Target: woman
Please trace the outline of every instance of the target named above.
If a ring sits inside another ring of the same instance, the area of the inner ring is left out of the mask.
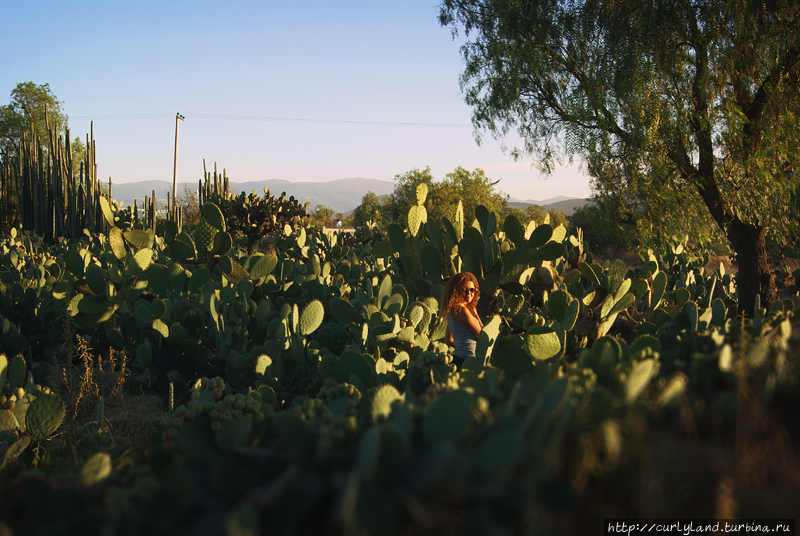
[[[483,328],[483,324],[478,315],[476,309],[479,298],[479,286],[476,278],[472,273],[464,272],[455,275],[449,280],[442,296],[442,305],[447,321],[447,328],[444,341],[449,345],[454,346],[454,362],[459,370],[467,358],[475,358],[477,337]]]

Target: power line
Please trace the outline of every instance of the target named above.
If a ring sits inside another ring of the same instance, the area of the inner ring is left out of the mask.
[[[104,115],[82,116],[68,116],[69,119],[78,120],[114,119],[154,119],[174,116],[174,114],[168,113],[145,113],[141,114],[110,114]]]
[[[188,119],[207,119],[235,121],[275,122],[319,124],[337,124],[367,126],[427,127],[446,128],[456,128],[471,127],[471,124],[457,123],[402,122],[396,121],[370,121],[358,120],[324,119],[296,118],[260,116],[233,115],[198,113],[184,113]],[[158,119],[172,117],[173,113],[144,113],[142,114],[115,114],[88,116],[72,116],[68,118],[75,120],[103,120],[126,119]]]

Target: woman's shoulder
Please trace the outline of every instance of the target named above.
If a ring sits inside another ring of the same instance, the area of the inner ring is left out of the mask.
[[[457,306],[451,311],[453,318],[458,320],[462,323],[464,323],[466,319],[469,314],[468,310],[466,306],[462,304]]]
[[[459,304],[455,305],[451,308],[450,309],[448,313],[455,317],[464,312],[465,310],[465,305],[463,304]]]

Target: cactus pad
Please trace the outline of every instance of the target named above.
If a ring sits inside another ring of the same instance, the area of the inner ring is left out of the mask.
[[[257,280],[265,277],[271,273],[277,265],[278,261],[277,256],[273,254],[269,254],[259,258],[250,271],[251,279]]]
[[[654,359],[646,359],[635,363],[625,383],[625,395],[626,401],[631,402],[636,399],[647,386],[652,378],[658,373],[658,362]]]
[[[180,261],[185,260],[191,259],[195,257],[195,251],[193,245],[183,241],[177,240],[170,244],[169,249],[170,249],[170,253],[175,259]]]
[[[203,204],[202,211],[203,215],[202,220],[204,220],[218,231],[222,232],[226,231],[225,218],[218,206],[211,202]]]
[[[511,214],[504,219],[503,227],[507,238],[514,244],[515,248],[520,248],[524,246],[525,242],[525,230],[518,218],[515,215]]]
[[[65,414],[64,406],[61,400],[57,396],[50,394],[45,394],[34,399],[31,403],[26,414],[26,430],[35,442],[40,442],[48,437],[60,426]]]
[[[420,205],[424,204],[428,193],[428,185],[423,182],[418,184],[416,190],[416,196],[417,204]]]
[[[9,387],[12,392],[18,388],[23,387],[25,380],[27,370],[25,362],[23,357],[18,355],[12,361],[8,369],[8,373],[7,378]]]
[[[631,306],[635,303],[635,296],[629,293],[622,296],[619,300],[615,302],[608,314],[610,316],[620,312],[626,309]]]
[[[214,235],[213,246],[210,252],[215,255],[225,255],[231,250],[233,243],[232,237],[229,233],[224,231],[220,231]]]
[[[490,321],[486,324],[480,333],[476,345],[476,357],[481,364],[488,365],[488,360],[499,335],[499,332],[502,321],[500,315],[494,315]]]
[[[626,267],[623,262],[619,260],[615,260],[611,265],[607,271],[608,285],[608,290],[610,294],[616,294],[617,291],[625,278]]]
[[[5,354],[0,354],[0,388],[5,384],[8,373],[8,362],[7,358]]]
[[[195,227],[192,237],[199,256],[203,256],[213,249],[215,236],[219,231],[205,219],[201,219]]]
[[[667,285],[667,275],[663,272],[659,272],[653,277],[652,288],[652,294],[651,298],[650,309],[653,310],[657,308],[661,302]]]
[[[125,272],[126,275],[131,275],[142,272],[148,268],[152,262],[153,249],[146,248],[138,251],[132,258],[130,262],[126,267]]]
[[[422,431],[427,440],[432,443],[442,441],[456,441],[466,433],[471,420],[471,396],[464,390],[456,390],[444,394],[434,400],[429,406],[422,423]]]
[[[137,249],[148,248],[152,247],[153,238],[150,234],[143,230],[130,230],[123,233],[125,240]]]
[[[383,385],[378,389],[373,398],[371,408],[371,413],[374,423],[379,424],[389,417],[391,413],[393,404],[397,401],[402,402],[404,397],[400,394],[394,386],[390,385]]]
[[[110,455],[104,452],[98,452],[88,459],[81,469],[81,481],[83,485],[90,486],[94,485],[106,479],[112,473],[112,463]]]
[[[101,195],[99,198],[99,202],[101,209],[103,215],[108,225],[113,227],[115,223],[114,218],[114,214],[112,211],[111,206],[107,198]]]
[[[324,308],[321,302],[317,300],[313,300],[307,304],[300,315],[299,322],[299,333],[304,337],[309,335],[315,331],[320,325],[324,317]]]
[[[110,229],[108,239],[109,244],[113,253],[118,260],[123,260],[127,255],[127,251],[125,247],[125,243],[122,231],[117,227],[115,226]]]
[[[333,297],[329,300],[328,304],[331,311],[338,320],[347,323],[360,323],[363,319],[361,315],[352,304],[341,298]]]
[[[547,224],[542,224],[535,228],[531,234],[528,243],[529,247],[535,248],[539,248],[545,245],[552,238],[553,230],[551,226]]]
[[[424,224],[427,220],[427,212],[424,206],[420,205],[413,205],[410,209],[408,215],[408,226],[409,232],[412,236],[416,236],[422,224]]]
[[[430,243],[426,243],[421,248],[419,254],[422,265],[429,279],[433,282],[439,282],[442,278],[441,263],[442,265],[442,256],[438,249]]]
[[[561,342],[556,334],[552,329],[542,326],[534,326],[526,333],[525,338],[526,347],[533,358],[539,360],[544,360],[552,357],[558,354],[561,350]]]
[[[20,426],[14,414],[10,410],[4,409],[0,409],[0,432],[10,431],[14,431]]]
[[[372,384],[372,379],[374,364],[368,362],[366,358],[356,350],[348,349],[343,352],[340,357],[337,364],[337,375],[341,382],[348,382],[351,375],[355,375],[364,385],[368,386]]]

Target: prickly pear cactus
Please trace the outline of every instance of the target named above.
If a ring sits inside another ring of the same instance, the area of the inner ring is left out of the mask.
[[[40,443],[54,432],[62,423],[65,413],[64,406],[60,398],[55,395],[49,394],[44,394],[34,399],[28,408],[25,419],[26,421],[26,432],[35,442]]]
[[[314,300],[307,304],[300,315],[299,322],[299,334],[304,337],[308,336],[316,330],[322,323],[324,315],[324,308],[321,302]]]

